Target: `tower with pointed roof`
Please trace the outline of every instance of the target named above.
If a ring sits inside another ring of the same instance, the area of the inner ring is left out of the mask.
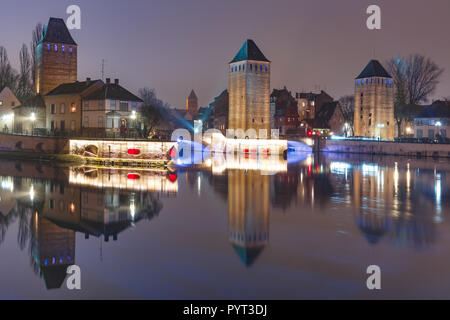
[[[260,130],[265,129],[268,138],[270,134],[270,62],[264,55],[257,46],[254,41],[249,39],[244,44],[234,58],[229,64],[229,121],[228,128],[236,130],[243,129],[247,138],[250,129],[255,129],[256,136],[260,137]]]
[[[361,73],[355,80],[355,99],[354,122],[354,135],[359,136],[373,138],[378,138],[384,140],[393,140],[395,127],[394,118],[394,87],[392,78],[389,74],[377,60],[371,60]]]
[[[42,37],[36,48],[36,77],[35,81],[36,85],[35,89],[37,94],[44,95],[63,83],[75,82],[77,79],[77,45],[73,39],[63,19],[57,18],[50,18],[48,23],[43,32]]]
[[[198,111],[198,99],[196,94],[195,94],[194,90],[192,90],[186,101],[186,111],[192,115],[196,115]]]

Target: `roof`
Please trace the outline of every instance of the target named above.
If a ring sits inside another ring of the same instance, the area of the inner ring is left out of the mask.
[[[195,90],[192,90],[188,98],[189,99],[197,99],[197,97],[194,91]]]
[[[71,265],[68,264],[63,264],[65,265],[49,266],[43,266],[42,269],[42,276],[45,282],[47,290],[48,289],[57,289],[61,287],[67,275],[66,269]]]
[[[432,104],[428,106],[423,106],[422,111],[417,116],[416,114],[416,118],[450,118],[450,105],[442,101],[437,101]]]
[[[58,43],[72,45],[77,45],[73,39],[68,29],[64,20],[60,18],[55,18],[51,17],[46,27],[44,28],[43,37],[40,42],[45,42]]]
[[[392,78],[389,74],[384,68],[379,61],[375,60],[371,60],[364,69],[361,73],[356,79],[368,78],[373,77],[377,77]]]
[[[236,244],[232,244],[233,247],[240,259],[243,264],[247,267],[251,267],[254,263],[258,256],[260,255],[264,248],[263,246],[253,247],[249,247],[241,246]]]
[[[98,82],[102,80],[92,80],[88,82],[86,81],[80,82],[78,81],[70,83],[65,83],[60,85],[45,95],[47,96],[55,95],[74,94],[80,94],[89,87]]]
[[[138,97],[127,90],[118,84],[112,83],[105,83],[102,87],[87,95],[83,100],[102,100],[106,99],[128,101],[143,102],[143,100]]]
[[[44,108],[45,110],[45,103],[41,95],[40,94],[31,97],[26,100],[20,105],[12,109],[16,109],[29,107],[36,108]]]
[[[264,55],[257,46],[253,40],[249,39],[247,40],[246,40],[244,44],[234,58],[230,63],[232,63],[240,61],[250,60],[259,61],[270,62]]]
[[[340,108],[339,103],[335,101],[333,102],[324,103],[321,108],[317,111],[315,116],[316,118],[326,122],[327,123],[329,122],[336,110],[336,108]]]

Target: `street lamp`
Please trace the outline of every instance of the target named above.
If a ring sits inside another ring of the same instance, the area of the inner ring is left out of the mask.
[[[32,112],[30,116],[30,120],[32,121],[32,130],[31,134],[33,135],[34,128],[34,124],[36,120],[36,116],[35,112]]]

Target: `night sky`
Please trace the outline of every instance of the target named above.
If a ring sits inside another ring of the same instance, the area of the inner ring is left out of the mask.
[[[182,108],[191,89],[196,91],[201,106],[205,106],[228,85],[228,64],[248,37],[253,39],[272,63],[272,88],[286,87],[294,92],[324,89],[337,99],[344,94],[353,94],[353,81],[369,60],[375,57],[382,62],[393,56],[419,53],[430,57],[446,70],[433,98],[437,99],[450,95],[450,0],[388,0],[221,0],[94,0],[1,0],[0,44],[5,47],[14,66],[18,69],[18,53],[23,42],[29,45],[32,30],[37,22],[47,23],[49,16],[67,19],[66,8],[72,4],[80,5],[82,13],[82,30],[72,30],[72,34],[79,47],[79,80],[101,77],[101,60],[106,59],[105,77],[120,78],[122,85],[135,92],[145,86],[155,88],[159,97],[176,107]],[[366,28],[366,8],[371,4],[379,4],[382,10],[382,30],[372,32]]]

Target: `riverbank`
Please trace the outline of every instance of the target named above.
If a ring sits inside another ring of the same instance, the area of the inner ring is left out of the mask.
[[[388,141],[356,140],[321,140],[318,148],[321,152],[336,153],[347,153],[362,154],[381,155],[400,156],[415,157],[419,158],[423,157],[444,158],[450,157],[450,144],[437,144],[415,143],[408,143]]]

